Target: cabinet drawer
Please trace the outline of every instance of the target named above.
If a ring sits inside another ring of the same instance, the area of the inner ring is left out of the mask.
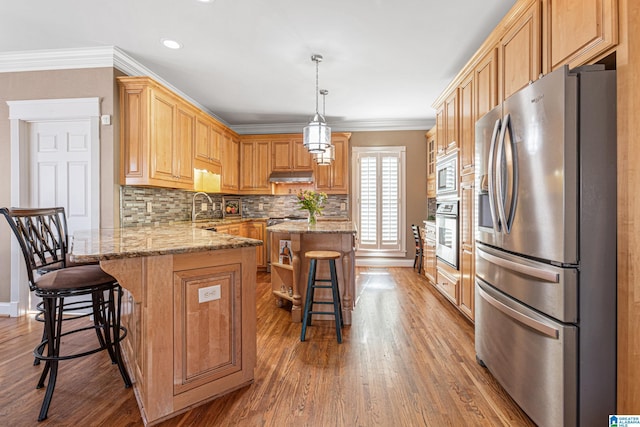
[[[441,269],[437,267],[436,285],[438,289],[442,292],[444,296],[451,300],[457,307],[459,299],[458,294],[459,280],[449,275]]]

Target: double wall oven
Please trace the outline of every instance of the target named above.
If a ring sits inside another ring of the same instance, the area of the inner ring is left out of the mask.
[[[436,169],[436,194],[437,198],[436,207],[436,257],[455,269],[458,269],[459,237],[458,194],[458,184],[457,186],[458,174],[457,167],[458,161],[456,152],[437,160]]]

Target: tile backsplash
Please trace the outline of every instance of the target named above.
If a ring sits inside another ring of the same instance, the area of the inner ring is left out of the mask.
[[[174,221],[191,221],[192,203],[194,192],[190,191],[158,188],[126,186],[120,186],[121,226],[132,226],[144,224],[159,224]],[[295,216],[306,216],[306,212],[298,209],[296,195],[257,195],[255,196],[232,196],[241,198],[243,217],[252,218]],[[348,195],[329,195],[323,213],[323,217],[334,218],[344,218],[348,217],[349,199]],[[223,196],[218,194],[209,194],[216,208],[212,211],[208,199],[203,196],[198,196],[195,207],[200,208],[202,202],[206,202],[208,210],[199,215],[197,219],[207,219],[222,218],[222,212],[221,207]],[[343,203],[347,210],[339,209]]]

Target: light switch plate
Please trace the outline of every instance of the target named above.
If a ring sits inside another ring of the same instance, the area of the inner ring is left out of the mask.
[[[340,205],[340,209],[341,211],[345,211],[346,209],[346,203],[341,203]]]
[[[210,287],[202,288],[198,289],[199,299],[198,298],[199,303],[202,303],[220,299],[221,297],[221,285],[215,285]]]
[[[152,202],[150,201],[148,201],[146,205],[146,208],[148,213],[152,213]]]
[[[202,203],[201,206],[201,211],[206,211],[208,206],[207,205],[206,201],[205,203]]]

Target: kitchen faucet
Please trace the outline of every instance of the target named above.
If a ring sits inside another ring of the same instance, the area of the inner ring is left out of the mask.
[[[196,204],[195,206],[196,199],[198,195],[204,195],[208,199],[210,203],[213,203],[212,200],[208,194],[204,192],[198,192],[194,194],[192,201],[192,222],[195,222],[198,215],[204,212],[201,211],[196,213]]]

